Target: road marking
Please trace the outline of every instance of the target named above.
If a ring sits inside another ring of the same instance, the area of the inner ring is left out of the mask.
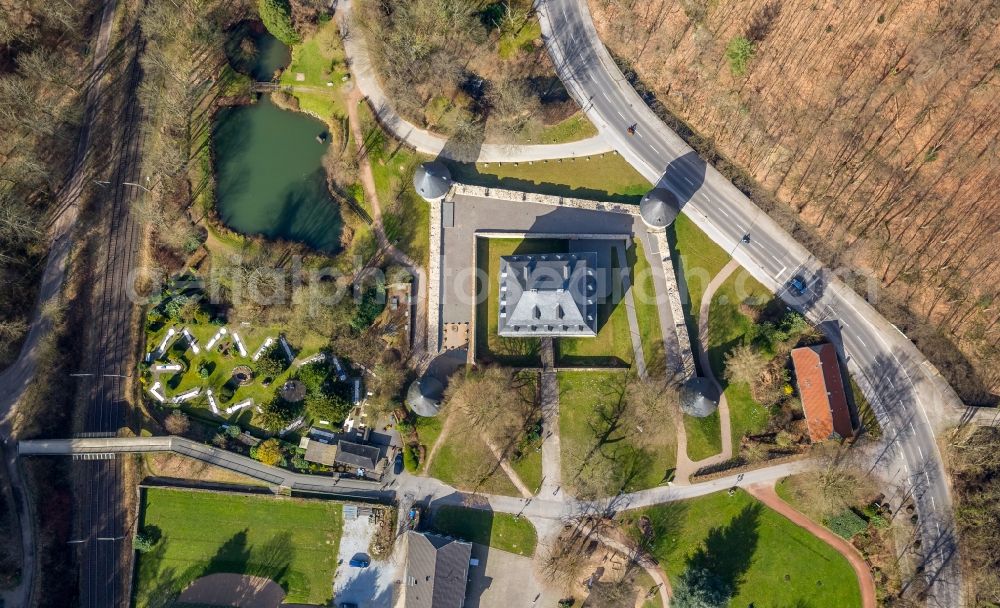
[[[624,117],[623,114],[619,111],[616,110],[616,112],[624,121]]]
[[[919,444],[917,444],[917,450],[922,460],[924,457],[922,450]]]
[[[915,435],[915,429],[913,424],[911,420],[909,423],[909,427],[912,433]]]
[[[776,277],[778,279],[780,279],[782,274],[785,272],[786,272],[787,268],[784,266],[782,266],[780,270],[777,272]]]
[[[694,185],[694,181],[693,183],[687,176],[683,176],[684,181],[691,185]]]
[[[865,344],[864,340],[859,337],[858,340],[865,348],[868,348],[866,342]]]
[[[887,377],[886,380],[889,385],[894,388],[894,386],[890,378]]]
[[[930,480],[928,472],[927,473],[926,468],[923,472],[924,475],[926,480],[927,480],[928,485],[930,485]]]
[[[930,500],[932,504],[932,508],[936,509],[936,506],[935,501],[933,495],[932,497],[931,495]]]
[[[729,215],[724,209],[720,209],[720,210],[728,219]]]
[[[939,522],[935,522],[936,529],[937,531],[937,533],[940,537],[941,531]],[[933,498],[932,499],[933,501]]]
[[[658,150],[651,144],[648,144],[651,150],[652,149],[655,153],[659,154]]]
[[[772,254],[771,256],[777,264],[781,265],[781,262],[776,256]]]

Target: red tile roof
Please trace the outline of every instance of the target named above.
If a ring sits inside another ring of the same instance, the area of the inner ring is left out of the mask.
[[[831,343],[793,349],[791,354],[795,371],[796,379],[811,440],[817,442],[829,439],[834,432],[844,438],[853,436],[854,430],[846,398],[843,380],[835,348]]]

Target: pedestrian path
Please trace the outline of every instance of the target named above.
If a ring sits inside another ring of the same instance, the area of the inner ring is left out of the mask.
[[[562,487],[561,470],[561,451],[559,427],[559,394],[558,377],[554,365],[554,347],[552,338],[543,338],[541,348],[542,369],[540,383],[540,402],[543,421],[542,458],[542,483],[538,493],[546,499],[561,500],[564,494]]]
[[[703,294],[699,308],[697,351],[702,375],[713,383],[719,395],[718,411],[720,420],[722,450],[719,454],[694,462],[688,457],[686,432],[683,422],[683,413],[678,418],[676,424],[678,444],[677,465],[675,476],[675,483],[688,484],[690,476],[702,468],[723,462],[732,458],[733,454],[730,414],[727,401],[720,384],[714,375],[707,352],[708,338],[708,326],[710,306],[715,293],[718,289],[740,266],[736,260],[732,260],[711,279]]]

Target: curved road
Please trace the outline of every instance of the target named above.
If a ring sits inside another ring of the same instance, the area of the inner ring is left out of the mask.
[[[965,411],[957,395],[913,344],[754,204],[728,180],[704,161],[651,111],[626,80],[599,39],[585,0],[536,0],[545,42],[561,79],[606,140],[647,179],[675,191],[683,205],[683,212],[753,275],[813,322],[836,344],[869,400],[873,403],[887,440],[874,466],[915,501],[920,516],[918,524],[922,543],[924,576],[929,587],[929,605],[961,606],[961,585],[949,486],[934,435],[959,420]],[[809,288],[800,296],[790,293],[785,285],[796,274],[806,279]],[[742,245],[741,236],[750,233],[752,241]],[[625,129],[634,123],[637,132],[630,136]]]
[[[369,101],[380,122],[395,137],[411,146],[421,153],[452,158],[447,146],[447,138],[416,126],[403,118],[396,112],[373,70],[364,36],[354,24],[352,17],[352,1],[344,0],[338,3],[337,11],[339,28],[342,34],[346,58],[358,89]],[[481,144],[477,162],[523,162],[587,156],[613,151],[613,147],[599,134],[586,139],[558,144],[515,145],[511,144]],[[454,160],[467,160],[462,157]]]

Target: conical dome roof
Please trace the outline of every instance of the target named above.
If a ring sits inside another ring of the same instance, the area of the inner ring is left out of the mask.
[[[424,375],[419,379],[412,382],[407,390],[406,402],[410,409],[419,416],[432,417],[439,413],[444,389],[442,383],[434,377],[429,375]]]
[[[683,386],[680,392],[680,406],[683,413],[700,418],[709,416],[717,409],[719,397],[714,384],[706,378],[700,377],[692,377]]]
[[[415,169],[413,180],[414,188],[421,197],[428,201],[437,200],[443,197],[449,190],[452,182],[449,169],[442,163],[437,161],[430,161],[422,164]]]
[[[647,225],[653,228],[664,228],[674,221],[680,210],[680,204],[676,196],[669,190],[665,188],[654,188],[645,195],[640,203],[640,209],[641,217]]]

